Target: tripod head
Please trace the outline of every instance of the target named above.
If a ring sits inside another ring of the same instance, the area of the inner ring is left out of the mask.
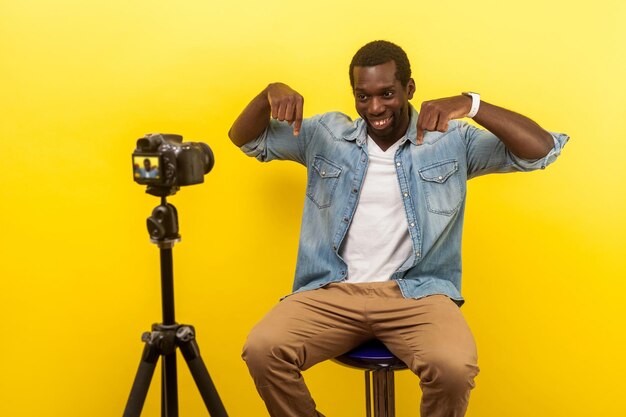
[[[161,204],[153,209],[151,216],[147,220],[147,227],[150,237],[151,242],[155,244],[162,249],[169,249],[173,247],[175,243],[180,241],[181,237],[178,232],[179,232],[178,218],[177,211],[174,205],[168,203],[164,195],[161,199]]]

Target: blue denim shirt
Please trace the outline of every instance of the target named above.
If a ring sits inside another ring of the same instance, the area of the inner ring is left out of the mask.
[[[569,137],[564,134],[552,133],[555,146],[545,157],[537,160],[526,160],[513,155],[499,139],[489,132],[460,121],[451,121],[446,132],[426,132],[422,146],[416,143],[416,129],[417,113],[411,106],[411,121],[394,159],[409,232],[413,249],[412,254],[389,278],[397,281],[403,295],[408,298],[419,298],[433,294],[445,294],[461,305],[464,301],[461,295],[461,240],[468,179],[485,174],[543,169],[557,158]],[[262,136],[240,147],[246,154],[264,162],[275,160],[293,160],[307,167],[308,177],[293,292],[315,289],[347,278],[348,269],[339,251],[355,212],[368,164],[366,123],[360,118],[353,122],[346,114],[332,112],[304,119],[298,138],[293,135],[293,127],[284,122],[272,121]]]

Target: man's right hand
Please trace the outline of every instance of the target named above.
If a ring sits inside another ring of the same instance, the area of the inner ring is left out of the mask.
[[[302,96],[290,87],[282,83],[271,83],[258,94],[252,100],[241,113],[235,121],[229,132],[229,137],[236,146],[240,147],[245,144],[261,135],[268,126],[272,118],[281,121],[286,121],[295,128],[293,132],[295,136],[299,136],[303,118],[303,106],[304,100]]]
[[[287,85],[282,83],[271,83],[266,89],[266,95],[271,108],[271,117],[279,121],[285,121],[294,126],[294,136],[299,135],[303,117],[303,111],[304,97]]]

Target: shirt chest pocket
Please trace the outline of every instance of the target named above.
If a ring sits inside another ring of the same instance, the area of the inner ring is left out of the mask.
[[[422,181],[427,207],[430,212],[446,215],[451,215],[460,207],[463,195],[458,171],[459,167],[457,160],[447,160],[449,161],[438,162],[419,169],[419,175]]]
[[[333,196],[339,180],[342,168],[330,161],[320,156],[315,156],[312,167],[309,170],[309,175],[307,187],[307,195],[320,209],[331,206]]]

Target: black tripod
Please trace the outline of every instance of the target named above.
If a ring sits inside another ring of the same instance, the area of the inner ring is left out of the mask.
[[[176,356],[176,348],[180,349],[211,417],[228,417],[228,416],[199,352],[199,347],[195,339],[195,329],[189,325],[182,325],[175,322],[173,287],[173,270],[172,249],[175,243],[179,241],[177,210],[172,204],[168,203],[163,195],[160,205],[156,207],[146,222],[151,239],[160,249],[163,323],[153,323],[151,332],[146,332],[141,336],[145,344],[142,356],[126,406],[123,417],[139,417],[141,413],[159,356],[163,357],[162,368],[161,417],[178,417],[178,402]]]

